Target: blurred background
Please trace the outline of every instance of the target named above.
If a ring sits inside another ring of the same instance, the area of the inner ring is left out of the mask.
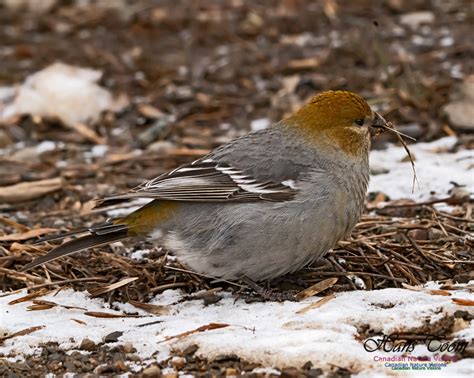
[[[2,210],[28,209],[40,214],[73,210],[87,214],[90,198],[124,190],[179,164],[197,158],[216,146],[249,131],[265,128],[295,110],[317,92],[330,89],[345,89],[360,93],[403,132],[424,142],[448,135],[458,135],[459,144],[472,147],[474,83],[472,73],[473,51],[472,27],[474,18],[473,2],[458,0],[311,1],[299,0],[264,1],[70,0],[1,0],[0,8],[0,186],[27,183],[22,195],[15,186],[13,196],[3,196]],[[377,139],[374,148],[382,148],[393,136],[385,135]],[[44,191],[38,188],[38,180],[46,180]]]

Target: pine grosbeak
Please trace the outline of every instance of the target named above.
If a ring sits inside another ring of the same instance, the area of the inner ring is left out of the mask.
[[[371,136],[377,128],[387,127],[386,121],[369,107],[366,101],[356,94],[344,91],[328,91],[315,96],[298,111],[270,128],[245,135],[217,148],[206,156],[147,182],[129,192],[104,199],[98,206],[105,206],[138,198],[148,198],[152,201],[129,215],[90,228],[87,235],[67,242],[27,265],[27,269],[80,250],[132,237],[147,237],[153,239],[173,252],[184,265],[197,272],[227,279],[245,277],[255,281],[273,278],[299,269],[322,256],[351,231],[362,213],[369,177],[368,156]]]

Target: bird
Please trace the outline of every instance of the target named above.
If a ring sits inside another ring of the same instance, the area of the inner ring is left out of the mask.
[[[321,92],[315,95],[297,111],[266,129],[248,133],[216,148],[204,157],[165,173],[126,192],[101,199],[97,203],[98,208],[133,201],[139,198],[149,199],[148,203],[126,216],[108,220],[83,230],[66,234],[77,236],[24,266],[24,271],[82,250],[130,238],[146,238],[171,251],[185,267],[197,273],[228,280],[245,278],[255,282],[272,279],[298,270],[322,257],[342,239],[348,236],[362,214],[369,180],[369,153],[371,137],[388,127],[387,121],[358,94],[347,91],[338,90]]]

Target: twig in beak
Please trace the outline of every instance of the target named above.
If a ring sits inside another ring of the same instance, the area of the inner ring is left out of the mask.
[[[395,133],[397,136],[400,142],[404,148],[410,160],[412,167],[413,172],[412,193],[414,193],[415,187],[415,183],[417,183],[419,189],[419,183],[417,178],[415,166],[413,157],[406,143],[403,139],[402,136],[403,136],[410,139],[414,141],[416,141],[417,140],[413,138],[396,130],[394,126],[391,122],[387,122],[387,126],[382,126],[383,128]]]
[[[391,122],[387,122],[388,126],[382,125],[376,126],[394,132],[396,135],[397,133],[401,141],[400,136],[402,136],[406,138],[416,142],[416,139],[395,129],[392,123]]]

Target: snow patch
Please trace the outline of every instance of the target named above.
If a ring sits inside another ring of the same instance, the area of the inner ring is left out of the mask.
[[[319,299],[314,297],[301,302],[285,302],[247,303],[224,292],[222,301],[205,307],[201,300],[183,301],[181,291],[169,290],[155,297],[151,303],[168,306],[171,310],[170,315],[156,316],[148,314],[127,304],[111,305],[113,309],[100,299],[91,299],[84,293],[67,289],[58,293],[46,295],[42,298],[63,305],[81,307],[86,310],[58,307],[47,310],[31,312],[27,311],[28,303],[8,304],[11,300],[24,296],[26,292],[0,297],[0,322],[5,330],[11,333],[33,326],[46,326],[42,330],[6,341],[0,348],[0,355],[10,357],[27,355],[38,350],[40,342],[57,342],[65,349],[76,349],[83,338],[88,338],[98,343],[108,334],[115,331],[123,331],[118,343],[132,342],[141,358],[153,358],[154,353],[158,360],[167,359],[173,349],[181,349],[193,344],[199,345],[198,354],[209,359],[228,354],[235,354],[244,359],[268,367],[284,368],[290,366],[300,367],[310,360],[317,367],[329,369],[334,365],[361,373],[366,372],[390,373],[383,363],[374,361],[374,354],[366,352],[357,331],[367,325],[376,332],[387,334],[422,326],[427,318],[433,323],[446,315],[467,308],[453,303],[451,298],[471,298],[468,288],[451,291],[452,296],[431,295],[427,289],[439,287],[432,283],[420,292],[403,289],[389,289],[340,293],[327,303],[303,314],[297,314],[298,310]],[[85,310],[113,313],[120,313],[116,310],[137,312],[144,317],[113,319],[95,318],[84,315]],[[188,336],[165,341],[168,337],[191,331],[209,323],[226,323],[228,327],[192,334]],[[468,362],[463,360],[449,365],[450,373],[468,377]],[[472,321],[469,327],[457,332],[455,338],[473,336],[474,326]],[[420,344],[412,355],[434,356],[424,346]],[[393,356],[402,354],[377,351],[378,356]],[[83,321],[86,325],[78,323],[72,319]]]
[[[413,174],[410,161],[405,161],[407,156],[405,150],[401,147],[392,145],[384,150],[377,150],[370,153],[371,170],[389,171],[385,174],[372,175],[369,186],[369,192],[375,192],[380,191],[386,194],[392,199],[408,198],[420,201],[426,200],[433,196],[441,197],[448,196],[448,192],[453,186],[452,182],[466,186],[467,191],[474,192],[474,173],[472,168],[474,161],[473,151],[462,149],[454,153],[448,152],[457,142],[456,137],[445,137],[430,143],[419,143],[409,146],[411,151],[415,158],[415,164],[419,185],[416,184],[414,193],[411,192],[412,188]]]
[[[16,115],[27,114],[49,118],[57,118],[67,125],[74,125],[79,123],[96,122],[102,112],[106,110],[117,111],[124,107],[126,102],[124,98],[114,99],[109,91],[97,84],[102,75],[101,71],[73,66],[57,62],[40,71],[28,76],[23,84],[17,88],[15,96],[1,96],[2,104],[0,104],[0,121],[4,121]],[[10,94],[5,88],[3,93]]]

